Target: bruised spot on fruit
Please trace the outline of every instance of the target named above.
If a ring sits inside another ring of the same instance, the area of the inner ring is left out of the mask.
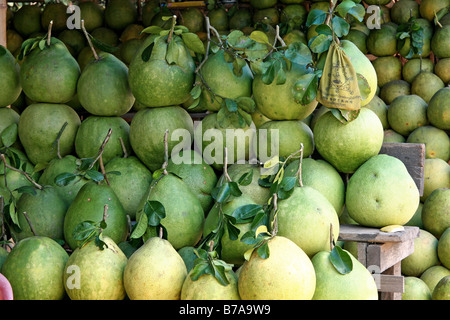
[[[88,198],[87,201],[90,202],[91,200],[91,198]]]

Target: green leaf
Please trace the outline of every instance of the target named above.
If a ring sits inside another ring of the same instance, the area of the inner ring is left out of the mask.
[[[270,254],[269,245],[268,247],[268,242],[266,242],[257,248],[257,253],[260,258],[265,259],[269,258]]]
[[[99,230],[99,227],[92,221],[84,221],[80,223],[74,228],[72,235],[74,240],[81,241],[87,240],[93,238]]]
[[[350,122],[354,120],[359,116],[360,110],[361,109],[355,110],[345,110],[341,109],[340,112],[344,118],[345,118],[347,122]]]
[[[182,33],[182,35],[181,36],[187,48],[197,53],[201,54],[205,54],[206,51],[205,46],[198,36],[194,33],[187,32],[189,33]]]
[[[151,44],[146,47],[143,51],[141,55],[141,59],[145,62],[148,62],[151,56],[153,50],[154,44],[154,42],[151,43]]]
[[[324,23],[325,21],[327,16],[327,12],[318,9],[314,9],[310,11],[307,17],[306,23],[306,27],[309,27],[313,25],[320,25]]]
[[[89,36],[92,42],[93,46],[100,50],[104,52],[111,53],[111,54],[117,51],[118,49],[118,47],[111,46],[97,39],[90,35]]]
[[[256,204],[247,204],[249,205],[244,205],[239,207],[232,212],[231,216],[235,218],[237,224],[238,223],[246,223],[251,221],[257,214],[263,210],[263,206]]]
[[[338,16],[334,16],[332,19],[332,22],[331,22],[333,30],[337,36],[338,37],[346,36],[349,32],[350,28],[350,24],[342,18]]]
[[[82,159],[78,159],[77,162],[79,163],[78,168],[79,171],[86,171],[88,170],[90,166],[92,166],[95,161],[95,159],[93,158],[84,158]]]
[[[39,48],[40,50],[44,50],[46,47],[46,42],[47,44],[46,40],[42,39],[43,40],[39,41]]]
[[[227,99],[229,98],[225,99],[225,104],[229,112],[236,112],[237,110],[238,105],[237,104],[233,99]]]
[[[233,241],[238,239],[240,232],[240,230],[231,223],[228,219],[226,225],[228,233],[230,240],[232,240]]]
[[[16,123],[12,123],[1,132],[0,137],[2,142],[4,146],[9,147],[13,145],[16,142],[18,134],[18,126]]]
[[[222,266],[218,266],[214,265],[214,269],[215,271],[214,276],[221,285],[226,286],[229,284],[225,271],[225,268]]]
[[[340,17],[345,18],[346,18],[347,14],[349,11],[351,9],[356,6],[356,3],[350,0],[345,0],[336,6],[335,10],[339,15]]]
[[[295,42],[291,44],[290,44],[285,52],[285,57],[292,62],[303,66],[307,65],[313,62],[311,51],[308,46],[303,43],[299,42]]]
[[[360,93],[361,99],[364,100],[370,95],[371,91],[370,85],[369,84],[366,78],[362,75],[358,73],[357,72],[358,85]]]
[[[240,190],[238,185],[237,182],[232,181],[230,182],[229,183],[231,194],[233,196],[238,197],[242,195],[242,191]]]
[[[252,182],[253,178],[253,169],[251,169],[251,170],[244,174],[238,179],[238,183],[242,186],[247,186]]]
[[[349,9],[348,12],[348,14],[352,16],[360,22],[362,22],[364,19],[366,12],[366,11],[363,5],[359,4],[358,4]]]
[[[216,196],[216,202],[220,203],[224,203],[229,197],[231,194],[231,190],[230,185],[229,183],[225,183],[221,185]]]
[[[95,244],[100,250],[104,250],[105,247],[108,248],[108,246],[102,239],[101,234],[97,236],[96,236],[94,240],[95,242]]]
[[[199,85],[195,85],[190,92],[191,95],[193,99],[198,99],[200,97],[202,90],[201,91],[201,86]]]
[[[166,217],[166,213],[163,204],[158,201],[156,201],[148,200],[145,205],[144,207],[144,211],[148,218],[148,225],[151,226],[155,227],[159,225],[161,220]]]
[[[22,186],[16,189],[17,192],[22,194],[23,193],[27,193],[33,195],[33,196],[37,194],[37,193],[34,187],[30,186]]]
[[[330,36],[323,34],[319,34],[309,40],[308,45],[313,53],[320,53],[324,52],[328,50],[331,44],[331,41]]]
[[[130,239],[137,239],[143,236],[147,229],[148,225],[148,218],[146,214],[141,214],[136,224],[135,225],[133,230],[130,236]]]
[[[171,40],[169,44],[167,49],[166,56],[166,60],[169,65],[179,65],[180,63],[181,56],[184,54],[182,46],[174,39]]]
[[[261,31],[255,30],[257,31],[254,31],[250,34],[249,38],[255,41],[256,42],[263,44],[270,44],[267,34]]]
[[[347,121],[343,116],[340,110],[340,109],[335,108],[331,108],[330,111],[334,117],[342,123],[345,124],[347,123]]]
[[[288,191],[294,188],[296,183],[296,177],[284,177],[281,182],[280,184],[280,188],[284,190],[284,191]]]
[[[347,274],[352,271],[353,267],[353,263],[351,258],[348,253],[338,246],[335,246],[331,251],[329,257],[332,264],[339,273],[344,275]]]
[[[104,178],[103,174],[93,169],[91,169],[86,171],[87,176],[92,179],[92,180],[96,182],[100,182],[104,180]]]
[[[141,31],[141,35],[142,33],[155,34],[159,34],[163,29],[161,27],[157,26],[150,26],[146,28]]]
[[[239,97],[235,99],[235,101],[240,109],[244,110],[245,112],[252,113],[254,112],[256,108],[256,104],[254,100],[252,98],[248,97]]]
[[[63,173],[56,176],[54,181],[56,185],[62,187],[66,186],[71,182],[77,177],[77,175],[73,173]]]
[[[15,203],[10,203],[8,206],[8,212],[10,217],[14,224],[20,228],[21,228],[20,223],[18,218],[18,214],[16,208]],[[6,207],[5,208],[6,210]]]
[[[306,105],[312,102],[316,97],[319,83],[317,74],[312,73],[307,73],[306,75],[300,76],[296,82],[293,87],[294,96],[296,103]]]

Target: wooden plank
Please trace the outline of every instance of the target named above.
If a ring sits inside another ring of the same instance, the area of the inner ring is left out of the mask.
[[[404,226],[404,230],[402,231],[390,233],[383,232],[376,228],[364,227],[364,226],[348,224],[340,224],[340,230],[338,240],[348,241],[369,242],[378,243],[391,242],[401,242],[413,239],[419,237],[419,228],[414,226]]]
[[[382,147],[379,153],[382,154],[386,154],[397,158],[402,161],[405,165],[408,171],[415,182],[421,195],[423,195],[424,181],[424,174],[425,152],[425,144],[413,143],[383,143]]]
[[[380,299],[383,300],[401,300],[402,298],[402,294],[404,291],[404,279],[402,276],[403,280],[402,287],[400,288],[394,289],[398,291],[392,292],[388,292],[384,291],[380,292]],[[401,276],[401,262],[399,262],[393,266],[382,273],[385,275]],[[384,289],[384,290],[388,290],[387,285]]]
[[[367,257],[366,261],[367,267],[374,266],[378,267],[378,272],[383,272],[388,269],[414,252],[414,240],[412,239],[402,242],[391,242],[380,244],[369,244],[366,251]]]
[[[404,278],[403,276],[393,275],[388,275],[383,274],[379,275],[379,291],[383,293],[398,293],[396,292],[403,293],[404,291]]]
[[[366,242],[357,242],[357,260],[366,267],[367,267],[367,249],[368,243]]]

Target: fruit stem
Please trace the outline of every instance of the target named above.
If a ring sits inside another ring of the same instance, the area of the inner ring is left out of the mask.
[[[59,132],[55,142],[56,142],[57,148],[57,155],[59,159],[62,159],[60,152],[60,140],[63,133],[63,132],[68,124],[67,120],[63,125]]]
[[[164,162],[162,166],[164,176],[165,175],[169,174],[168,173],[166,169],[168,165],[168,158],[169,160],[168,152],[169,154],[168,147],[168,139],[169,129],[166,129],[164,137]]]
[[[4,241],[5,241],[2,246],[4,248],[6,248],[6,245],[7,237],[4,222],[4,197],[2,196],[0,196],[0,215],[1,233]]]
[[[330,251],[334,249],[334,241],[333,230],[333,226],[330,222]]]
[[[5,168],[7,168],[22,174],[26,177],[26,179],[30,181],[34,186],[40,190],[44,189],[42,188],[44,187],[40,185],[33,180],[27,173],[23,171],[13,167],[8,164],[7,165],[6,159],[4,154],[0,154],[1,157],[3,161]],[[5,181],[6,179],[6,173],[5,175]]]
[[[122,149],[124,154],[123,158],[128,158],[129,155],[128,154],[127,150],[123,141],[122,137],[119,137],[119,139],[121,146]]]
[[[94,165],[101,157],[104,151],[104,149],[111,136],[112,132],[112,131],[111,127],[108,131],[107,135],[102,144],[100,147],[98,154],[96,158],[93,162],[89,167],[88,170],[92,169]]]
[[[298,178],[300,187],[303,187],[302,176],[302,166],[303,154],[304,146],[302,142],[301,145],[300,152],[299,165],[298,170],[296,174]]]
[[[159,238],[162,239],[163,239],[163,229],[161,226],[159,229]]]
[[[109,180],[108,180],[106,172],[104,165],[102,154],[101,153],[99,160],[99,164],[101,171],[102,175],[103,175],[106,182],[109,187],[110,185]],[[100,185],[100,182],[99,183]]]
[[[200,70],[206,61],[207,61],[209,52],[211,39],[210,28],[210,21],[208,16],[205,16],[206,27],[207,35],[207,43],[206,52],[203,60],[198,66],[195,71],[196,75]]]
[[[27,213],[25,212],[23,212],[23,214],[29,225],[32,232],[34,236],[38,236],[38,235],[35,230],[29,218]]]
[[[271,231],[272,236],[275,236],[278,232],[278,227],[277,214],[278,209],[277,204],[278,198],[276,192],[275,194],[274,192],[272,201],[273,203],[273,210],[274,214],[272,222],[272,233]]]
[[[227,147],[225,147],[224,150],[224,170],[223,168],[224,175],[228,182],[230,182],[232,181],[228,173],[227,167],[228,159],[228,154]]]
[[[82,19],[81,22],[81,27],[89,45],[89,46],[91,49],[96,60],[98,61],[99,59],[98,55],[93,45],[89,35],[86,30],[84,24],[84,19]]]
[[[172,39],[174,31],[174,26],[175,28],[177,16],[175,15],[173,15],[172,18],[172,26],[170,30],[170,34],[169,32],[167,43],[170,43]]]
[[[47,45],[50,46],[51,42],[51,33],[53,24],[53,20],[51,20],[49,24],[48,32],[47,41]]]
[[[209,252],[212,252],[214,249],[214,240],[211,240],[209,243]]]

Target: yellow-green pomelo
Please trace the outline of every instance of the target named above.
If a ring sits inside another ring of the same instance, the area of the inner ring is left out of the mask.
[[[406,137],[417,128],[428,124],[427,114],[427,104],[425,100],[416,94],[410,94],[412,95],[399,96],[392,101],[388,109],[388,121],[392,129]]]
[[[91,241],[81,248],[76,248],[70,256],[66,264],[64,272],[64,284],[67,294],[71,300],[123,300],[126,295],[123,280],[123,275],[125,267],[127,263],[127,257],[112,239],[108,237],[102,237],[102,241],[107,245],[101,250],[95,243],[95,241]],[[71,279],[72,275],[80,277],[77,280]],[[78,275],[73,273],[78,271]]]
[[[424,187],[423,194],[421,197],[421,201],[424,202],[429,196],[433,191],[439,188],[450,188],[450,165],[443,160],[438,158],[439,159],[425,159],[424,166]]]
[[[433,21],[434,17],[435,19],[435,14],[439,12],[439,10],[440,10],[450,5],[450,1],[446,0],[425,0],[421,1],[419,9],[421,17],[425,18],[429,21]]]
[[[424,271],[420,277],[420,279],[424,281],[427,285],[430,291],[432,293],[437,283],[443,278],[450,275],[450,270],[442,265],[435,265],[431,267],[430,267]]]
[[[355,172],[358,167],[371,157],[378,154],[382,146],[384,134],[382,123],[376,114],[371,110],[367,108],[361,108],[360,113],[356,119],[350,122],[345,124],[339,121],[331,112],[327,112],[320,117],[317,121],[314,128],[314,140],[316,149],[323,158],[334,166],[339,171],[345,173],[350,173]]]
[[[244,28],[249,28],[252,24],[252,11],[248,8],[242,7],[237,10],[236,10],[229,20],[229,26],[230,30],[244,30]]]
[[[257,132],[257,138],[254,142],[256,143],[257,156],[260,161],[264,162],[273,157],[273,156],[277,156],[285,158],[301,149],[301,144],[303,144],[303,157],[307,158],[313,153],[315,148],[314,145],[313,133],[309,126],[300,120],[280,120],[278,121],[269,121],[260,126]]]
[[[371,29],[367,39],[367,46],[368,52],[378,57],[386,56],[390,56],[394,55],[397,51],[397,47],[396,30],[388,25],[386,24],[382,24],[380,29]]]
[[[270,8],[260,9],[254,11],[253,18],[253,23],[256,24],[266,24],[271,26],[275,28],[280,22],[280,14],[277,8],[273,7]]]
[[[337,214],[340,215],[343,209],[345,200],[345,184],[339,172],[330,164],[324,160],[320,159],[306,158],[302,160],[301,175],[303,186],[309,186],[317,190],[323,194],[333,206]],[[285,168],[285,176],[296,176],[299,168],[299,160],[294,160]]]
[[[222,7],[216,7],[208,12],[208,18],[209,16],[211,26],[213,26],[216,30],[221,31],[225,31],[229,29],[229,19],[227,11]]]
[[[135,3],[125,0],[113,0],[109,1],[105,8],[104,15],[104,19],[107,26],[115,30],[121,31],[127,26],[137,21],[138,11]]]
[[[6,47],[10,52],[14,56],[16,56],[17,52],[19,52],[22,44],[24,40],[22,36],[16,31],[12,29],[8,29],[7,32],[7,43]]]
[[[306,20],[307,14],[308,14],[307,10],[305,6],[300,4],[291,4],[286,6],[281,10],[280,15],[280,19],[281,23],[287,23],[290,21],[296,26],[301,26]]]
[[[257,250],[253,251],[248,261],[244,263],[239,274],[238,286],[240,296],[242,300],[311,300],[314,294],[316,280],[315,271],[311,261],[307,255],[294,242],[284,237],[276,236],[268,241],[268,246],[270,254],[268,258],[263,259],[257,254]]]
[[[388,130],[384,130],[384,137],[383,142],[394,143],[399,143],[406,142],[406,138],[402,135],[398,133],[392,129],[386,129]]]
[[[394,80],[402,80],[402,65],[401,60],[394,56],[380,56],[372,62],[373,66],[376,70],[378,82],[378,86],[381,88],[386,84]]]
[[[387,119],[387,112],[388,108],[387,104],[380,96],[376,95],[375,95],[371,101],[365,107],[372,110],[379,118],[383,126],[383,129],[386,130],[390,128],[389,123]]]
[[[13,26],[15,30],[19,32],[22,36],[27,37],[34,33],[40,32],[42,28],[41,25],[41,21],[42,7],[36,4],[34,5],[27,4],[22,6],[19,10],[16,11],[13,17]]]
[[[80,7],[80,15],[84,22],[85,29],[89,32],[93,31],[93,30],[102,26],[104,22],[104,12],[102,7],[98,3],[90,1],[81,2],[77,5]]]
[[[41,22],[43,30],[48,30],[50,22],[52,21],[52,31],[56,33],[63,31],[67,28],[67,20],[69,16],[66,11],[68,7],[64,3],[56,2],[51,2],[46,4],[42,12],[41,17]]]
[[[238,277],[232,269],[225,272],[226,279],[230,282],[226,285],[222,285],[215,277],[210,274],[205,274],[194,280],[191,279],[192,271],[187,275],[182,287],[180,299],[183,300],[198,300],[202,301],[209,300],[240,300],[238,288]]]
[[[312,187],[306,186],[302,187],[296,187],[290,197],[286,199],[279,199],[277,205],[278,211],[277,215],[278,231],[277,235],[285,237],[291,240],[296,244],[311,258],[320,251],[330,251],[330,226],[332,226],[334,239],[337,239],[339,234],[339,220],[338,215],[332,204],[328,200],[322,193]]]
[[[438,248],[438,257],[443,266],[444,266],[448,269],[450,269],[450,227],[448,227],[441,235],[439,239]]]
[[[91,35],[98,40],[102,42],[111,46],[115,47],[119,44],[120,40],[119,38],[119,34],[117,33],[113,30],[107,27],[103,26],[102,26],[95,29],[91,32]],[[91,51],[93,50],[89,48]]]
[[[81,123],[79,115],[70,107],[64,104],[37,103],[28,106],[22,113],[19,120],[18,133],[21,142],[30,161],[34,164],[48,162],[58,156],[57,150],[54,145],[59,133],[67,121],[67,123],[64,129],[59,140],[59,150],[61,157],[71,153],[74,149],[74,143],[77,131]]]
[[[190,32],[195,33],[199,32],[204,30],[204,26],[205,20],[203,13],[199,8],[187,8],[180,13],[181,17],[180,22],[180,24],[188,28]]]
[[[417,277],[410,276],[404,278],[404,284],[405,286],[404,291],[402,294],[402,300],[431,300],[431,292],[429,288],[425,282],[421,279]]]
[[[137,157],[153,172],[160,168],[164,162],[164,138],[166,130],[169,130],[168,139],[168,146],[169,158],[174,147],[179,147],[180,149],[189,149],[193,139],[193,121],[188,112],[180,106],[170,106],[161,108],[145,108],[138,111],[131,121],[129,133],[130,141],[131,146]],[[172,136],[178,128],[178,133],[184,134],[181,140],[180,136],[172,138]]]
[[[142,7],[142,23],[144,27],[146,27],[150,26],[153,18],[157,14],[159,10],[158,9],[160,5],[160,1],[158,0],[150,0],[145,2],[145,3]]]
[[[130,300],[179,300],[181,295],[182,286],[187,275],[187,270],[184,261],[168,240],[157,237],[151,237],[137,250],[132,254],[128,261],[124,271],[124,284],[127,295]]]
[[[308,72],[306,68],[294,63],[291,69],[286,74],[286,82],[281,85],[277,85],[275,81],[269,85],[264,84],[261,73],[256,75],[253,81],[253,97],[260,112],[271,120],[300,120],[306,118],[313,112],[317,105],[317,101],[314,100],[306,106],[296,102],[295,95],[293,87],[299,78]]]
[[[331,262],[329,251],[320,251],[311,260],[314,266],[316,275],[316,287],[313,300],[378,300],[378,289],[374,278],[367,268],[358,261],[353,255],[348,252],[352,261],[352,270],[346,274],[342,274],[337,271]]]
[[[390,16],[392,21],[398,25],[407,23],[410,17],[419,18],[420,16],[419,9],[419,5],[416,1],[412,0],[399,0],[393,4],[390,10]]]
[[[257,9],[263,9],[272,7],[277,4],[277,0],[250,0],[250,4],[253,5],[251,6]]]
[[[66,45],[73,55],[75,57],[77,57],[79,53],[86,45],[86,40],[82,32],[78,30],[74,29],[73,30],[69,29],[67,29],[63,31],[57,37]]]
[[[439,239],[445,230],[450,227],[450,188],[439,188],[434,190],[425,201],[422,211],[422,217],[425,230],[429,231],[432,234]]]
[[[413,58],[415,59],[410,59],[403,65],[402,70],[402,78],[406,81],[410,83],[412,83],[414,79],[419,73],[424,72],[433,72],[434,70],[434,64],[432,60],[431,59],[427,59]]]
[[[128,66],[131,62],[133,59],[136,52],[138,51],[144,40],[135,38],[136,39],[130,39],[120,45],[119,52],[121,60]]]
[[[314,128],[317,121],[323,114],[330,111],[330,109],[323,105],[319,104],[312,114],[312,117],[309,125],[312,131],[313,130],[314,132]]]
[[[438,239],[434,235],[427,231],[419,228],[420,233],[418,237],[414,239],[414,252],[402,260],[401,269],[402,274],[406,276],[412,276],[419,277],[429,268],[438,265],[439,263],[437,252]]]
[[[427,114],[430,123],[437,128],[448,131],[450,130],[450,88],[446,87],[439,90],[435,93],[428,103]]]
[[[65,265],[69,257],[68,253],[54,240],[47,237],[33,236],[22,240],[17,243],[7,257],[2,267],[2,273],[9,281],[13,290],[14,300],[62,300],[65,295],[63,280],[63,274]]]
[[[20,81],[20,68],[18,63],[16,63],[15,59],[11,52],[3,46],[0,45],[0,86],[2,89],[2,93],[0,97],[0,108],[8,106],[15,102],[21,93],[22,89]]]
[[[439,59],[435,66],[435,68],[434,73],[439,76],[442,81],[447,85],[450,83],[450,58],[442,58],[444,59]]]
[[[422,215],[423,203],[421,202],[418,207],[414,215],[408,222],[403,225],[408,226],[415,226],[421,228],[419,229],[423,229],[424,228],[422,219]]]
[[[446,276],[437,283],[435,288],[433,291],[432,296],[432,300],[441,300],[446,301],[450,300],[450,276]]]
[[[346,200],[346,206],[350,216],[361,225],[372,227],[383,227],[389,225],[402,225],[408,222],[412,217],[418,208],[420,201],[420,195],[417,187],[402,161],[392,156],[383,154],[379,154],[366,161],[351,177],[347,185]]]
[[[348,40],[354,43],[362,53],[367,54],[368,50],[366,44],[367,35],[363,32],[355,29],[350,29],[349,33],[341,38],[344,40]]]
[[[422,72],[416,76],[411,84],[411,93],[419,96],[423,98],[426,103],[429,103],[430,100],[438,90],[444,88],[444,84],[442,80],[438,76],[433,73],[429,72]]]
[[[105,164],[115,157],[123,155],[123,151],[120,140],[121,138],[124,145],[127,150],[131,150],[131,148],[129,136],[130,126],[126,120],[118,116],[98,116],[90,115],[81,124],[77,132],[74,143],[76,155],[80,158],[96,157],[110,129],[111,129],[111,136],[104,148],[102,156]]]
[[[416,129],[410,133],[406,141],[408,143],[421,143],[425,144],[425,159],[433,159],[438,158],[443,160],[447,162],[450,160],[450,138],[445,131],[430,125],[426,125],[428,126],[423,126]]]
[[[395,98],[399,96],[410,95],[411,93],[411,86],[407,81],[403,80],[392,80],[384,85],[380,90],[380,96],[384,102],[388,105],[390,105]]]

